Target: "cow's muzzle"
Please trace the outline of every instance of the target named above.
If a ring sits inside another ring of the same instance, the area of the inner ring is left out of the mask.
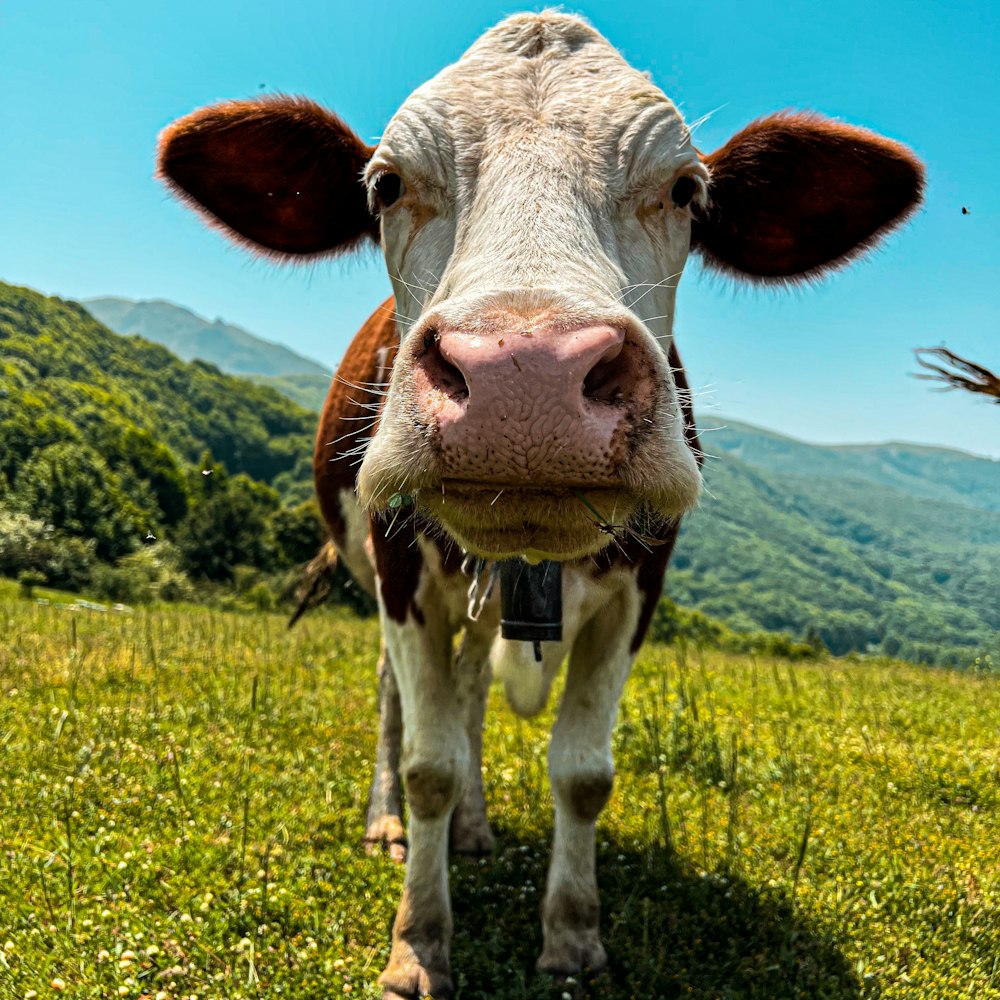
[[[424,329],[412,371],[414,399],[428,425],[436,426],[442,478],[512,487],[620,486],[620,470],[630,457],[635,436],[654,422],[658,390],[651,366],[643,363],[644,351],[619,328],[601,324],[561,330],[500,326],[474,332],[436,327]]]

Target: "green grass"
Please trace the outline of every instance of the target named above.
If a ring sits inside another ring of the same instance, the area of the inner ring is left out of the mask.
[[[499,845],[493,859],[452,865],[456,931],[452,959],[460,998],[923,998],[1000,998],[1000,765],[997,758],[998,678],[832,660],[797,664],[657,646],[644,649],[627,691],[614,741],[619,770],[615,793],[597,829],[603,927],[611,967],[596,980],[554,984],[533,972],[552,811],[543,765],[551,716],[518,722],[496,691],[486,734],[486,794]],[[287,634],[281,618],[169,609],[123,615],[71,612],[18,600],[16,585],[0,585],[0,997],[295,997],[379,997],[374,981],[384,962],[403,871],[386,857],[367,858],[359,846],[374,742],[376,625],[333,613],[318,613]]]

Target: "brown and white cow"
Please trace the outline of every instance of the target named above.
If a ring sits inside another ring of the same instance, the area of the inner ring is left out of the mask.
[[[357,577],[378,594],[384,638],[382,743],[369,835],[399,842],[402,836],[393,752],[402,730],[401,772],[409,809],[409,856],[388,966],[380,977],[387,997],[450,996],[447,842],[469,850],[489,847],[479,768],[486,679],[495,670],[517,712],[537,713],[565,656],[569,671],[547,758],[555,805],[554,844],[542,911],[544,944],[538,968],[563,973],[602,967],[593,829],[612,788],[611,738],[619,696],[657,600],[679,517],[698,497],[700,453],[672,328],[676,286],[690,249],[726,275],[767,283],[814,277],[860,254],[914,209],[922,195],[922,166],[906,148],[872,133],[803,113],[759,119],[710,156],[699,153],[675,104],[584,21],[550,12],[509,17],[405,101],[373,148],[330,112],[304,99],[278,97],[216,105],[179,120],[161,136],[160,172],[171,188],[230,236],[275,259],[296,261],[381,243],[395,294],[357,335],[332,387],[318,441],[316,472],[320,498],[340,553]],[[470,600],[466,554],[490,561],[514,556],[563,562],[564,637],[535,662],[530,644],[499,638],[497,598]]]

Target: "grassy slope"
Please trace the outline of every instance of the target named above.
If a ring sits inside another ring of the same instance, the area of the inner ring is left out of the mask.
[[[496,695],[487,734],[487,797],[500,846],[491,862],[455,862],[452,879],[457,931],[453,951],[460,998],[887,998],[1000,998],[1000,853],[997,834],[1000,782],[995,747],[1000,690],[994,677],[831,661],[801,667],[655,647],[644,650],[627,691],[615,742],[620,778],[598,831],[604,933],[612,966],[596,983],[551,985],[532,971],[541,941],[537,915],[551,825],[544,759],[550,717],[518,722]],[[358,846],[375,732],[375,625],[319,613],[288,635],[281,619],[180,610],[89,617],[17,601],[13,586],[0,584],[0,745],[2,749],[0,832],[0,997],[52,996],[51,981],[61,979],[65,996],[373,997],[403,872],[384,857],[367,858]]]

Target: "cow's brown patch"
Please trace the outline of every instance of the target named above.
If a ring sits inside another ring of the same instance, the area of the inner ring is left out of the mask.
[[[569,801],[574,813],[582,820],[595,821],[611,795],[613,784],[613,776],[609,774],[596,774],[578,775],[571,780],[569,790]]]
[[[354,337],[331,383],[316,436],[313,463],[315,484],[321,510],[336,544],[343,544],[346,525],[340,502],[341,490],[354,491],[361,456],[353,453],[376,431],[378,414],[371,406],[380,406],[384,397],[379,387],[388,380],[398,347],[394,316],[394,299],[388,298],[369,318]]]
[[[660,521],[647,527],[640,537],[629,533],[603,549],[591,559],[592,572],[599,577],[614,568],[634,568],[641,601],[639,618],[630,643],[630,652],[635,653],[642,644],[662,592],[665,572],[679,532],[680,518],[672,521]],[[668,350],[668,362],[671,367],[684,424],[683,431],[686,444],[692,451],[699,466],[704,462],[696,427],[690,389],[680,356],[672,341]]]
[[[411,611],[416,621],[422,625],[426,619],[415,599],[425,561],[418,543],[418,518],[411,506],[392,512],[392,516],[372,514],[370,518],[370,529],[379,588],[386,613],[395,621],[403,624]]]
[[[456,541],[439,532],[434,532],[428,536],[438,550],[442,572],[449,576],[459,573],[462,568],[466,553]]]
[[[426,819],[434,819],[444,815],[457,800],[461,792],[465,776],[452,762],[441,760],[424,760],[405,765],[403,777],[408,805],[413,815]]]

